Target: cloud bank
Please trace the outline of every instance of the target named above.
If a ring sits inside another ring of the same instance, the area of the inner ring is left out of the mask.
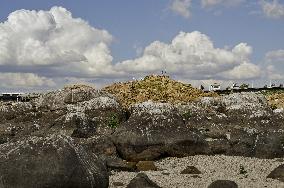
[[[270,79],[275,80],[279,80],[284,79],[284,50],[282,49],[278,50],[272,51],[266,53],[265,58],[264,67],[266,67],[266,76]]]
[[[47,11],[39,11],[19,10],[11,13],[6,21],[0,24],[0,88],[39,88],[60,87],[66,83],[75,82],[85,83],[90,82],[100,85],[104,83],[109,83],[115,79],[121,80],[135,76],[143,76],[149,74],[159,74],[162,70],[178,79],[183,80],[221,80],[225,81],[232,80],[247,80],[260,78],[263,75],[271,79],[283,79],[283,74],[284,50],[271,51],[266,54],[264,65],[257,65],[251,62],[250,57],[253,51],[252,47],[245,43],[241,43],[230,49],[226,48],[219,48],[215,47],[212,41],[208,36],[197,31],[191,32],[181,32],[168,43],[157,41],[153,42],[143,49],[139,51],[140,56],[135,59],[131,59],[116,63],[113,62],[113,58],[111,54],[110,47],[114,37],[107,31],[103,29],[98,29],[90,25],[85,21],[79,18],[74,18],[70,12],[64,8],[60,7],[54,7]],[[186,17],[190,16],[189,8],[191,7],[191,0],[172,0],[172,4],[175,10],[180,12]],[[221,3],[226,1],[217,1]]]
[[[93,77],[113,74],[112,67],[112,57],[109,48],[113,38],[106,30],[97,29],[91,26],[85,21],[79,18],[73,18],[70,12],[61,7],[54,7],[47,11],[39,11],[19,10],[14,12],[9,15],[7,21],[0,23],[0,72],[5,72],[10,70],[34,74],[38,73],[42,76],[59,77],[65,76],[84,77]],[[36,87],[39,84],[35,83]]]
[[[165,69],[169,73],[183,78],[194,79],[211,79],[215,78],[222,79],[253,79],[259,77],[261,73],[260,69],[255,65],[250,62],[249,57],[252,52],[252,48],[245,43],[240,43],[231,50],[215,48],[213,43],[208,36],[197,31],[190,33],[181,32],[168,44],[159,41],[155,41],[145,48],[142,56],[136,59],[124,61],[117,64],[115,68],[120,71],[130,74],[130,73],[145,74],[153,72],[160,72]]]

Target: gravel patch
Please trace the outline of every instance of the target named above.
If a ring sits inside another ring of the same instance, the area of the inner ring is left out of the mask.
[[[270,172],[281,164],[284,164],[284,159],[263,159],[234,156],[226,156],[222,155],[210,156],[199,155],[195,156],[191,156],[182,158],[166,158],[155,163],[159,171],[149,171],[145,172],[151,180],[155,182],[160,186],[166,188],[185,188],[196,187],[205,188],[212,182],[216,180],[231,180],[236,182],[240,188],[260,188],[264,187],[275,188],[284,188],[284,183],[277,180],[270,179],[266,177]],[[110,188],[117,187],[112,184],[115,182],[121,182],[125,185],[120,187],[126,187],[132,178],[136,176],[138,172],[118,172],[112,171],[110,178]],[[188,166],[194,166],[201,171],[201,174],[196,175],[188,174],[181,174],[179,173]]]

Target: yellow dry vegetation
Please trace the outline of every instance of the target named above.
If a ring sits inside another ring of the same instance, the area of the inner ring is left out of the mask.
[[[274,108],[284,108],[284,94],[283,92],[281,93],[276,93],[269,95],[266,96],[267,99],[270,105]]]
[[[115,83],[102,89],[103,90],[108,92],[116,96],[119,101],[124,107],[128,107],[133,104],[150,100],[157,102],[167,102],[176,104],[177,103],[184,103],[192,101],[205,96],[217,96],[217,94],[212,92],[208,93],[196,88],[192,87],[191,84],[187,84],[183,83],[170,79],[170,77],[165,75],[150,75],[141,80],[131,81],[123,83]]]

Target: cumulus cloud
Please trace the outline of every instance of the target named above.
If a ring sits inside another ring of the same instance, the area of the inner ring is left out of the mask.
[[[277,80],[284,79],[284,51],[283,49],[279,49],[281,50],[278,50],[267,52],[265,56],[264,67],[266,70],[266,76],[270,79]]]
[[[201,0],[201,3],[202,7],[207,8],[209,8],[220,5],[223,6],[235,6],[240,4],[246,1],[247,0]]]
[[[262,0],[261,2],[262,10],[264,14],[266,17],[275,19],[284,18],[284,5],[279,3],[279,1],[277,0],[268,1],[266,0]]]
[[[38,87],[51,87],[55,86],[55,84],[52,80],[45,77],[41,77],[35,74],[29,73],[0,73],[0,87],[9,88],[13,88],[15,87],[19,88]]]
[[[260,69],[255,65],[250,62],[249,57],[252,52],[252,48],[245,43],[240,43],[232,49],[227,49],[215,48],[209,37],[195,30],[194,32],[190,33],[181,32],[174,38],[170,44],[167,44],[159,41],[155,41],[145,48],[142,56],[136,59],[124,61],[116,64],[116,69],[128,73],[146,74],[149,73],[158,72],[165,70],[172,75],[177,75],[183,78],[204,80],[209,79],[251,79],[260,76]]]
[[[192,2],[192,0],[171,0],[170,10],[171,10],[175,13],[185,18],[190,18],[191,14],[190,10]]]
[[[7,21],[0,23],[0,67],[1,71],[14,68],[18,70],[32,73],[39,72],[43,75],[56,76],[69,75],[81,77],[91,77],[113,74],[112,67],[112,57],[109,48],[110,44],[114,38],[105,30],[97,29],[91,26],[85,21],[79,18],[73,18],[70,12],[61,7],[54,7],[47,11],[40,11],[18,10],[9,15]]]

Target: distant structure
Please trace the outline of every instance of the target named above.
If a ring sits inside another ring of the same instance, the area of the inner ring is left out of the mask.
[[[268,87],[266,88],[277,88],[276,84],[272,83],[271,79],[270,82],[270,83]],[[279,87],[280,87],[280,86],[279,85]]]
[[[217,91],[221,90],[221,85],[217,83],[213,83],[215,84],[211,84],[209,87],[209,91]]]
[[[23,93],[3,93],[1,94],[0,95],[0,101],[7,101],[26,102],[30,101],[32,99],[38,98],[40,94],[36,93],[31,93],[27,94]]]
[[[237,83],[233,83],[231,87],[229,88],[232,90],[236,90],[240,89],[240,87]]]
[[[17,101],[17,102],[22,100],[22,96],[23,98],[24,93],[4,93],[0,94],[0,100],[3,101]]]

